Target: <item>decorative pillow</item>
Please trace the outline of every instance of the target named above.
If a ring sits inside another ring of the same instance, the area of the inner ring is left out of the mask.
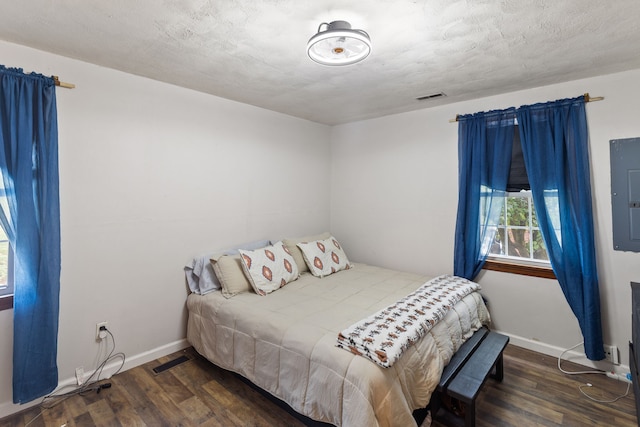
[[[295,261],[282,242],[277,242],[275,245],[252,251],[240,250],[242,267],[248,279],[256,293],[263,296],[276,290],[293,280],[297,279],[299,275],[297,266]]]
[[[332,236],[328,239],[305,243],[299,243],[297,246],[301,249],[306,263],[310,271],[314,276],[323,277],[345,269],[350,269],[351,265],[343,249],[335,238]]]
[[[225,255],[223,254],[211,259],[211,263],[214,271],[221,285],[222,293],[226,298],[230,298],[240,293],[252,291],[252,287],[244,274],[240,254],[232,255]]]
[[[283,242],[285,246],[289,251],[293,257],[295,261],[298,268],[300,274],[309,271],[309,269],[305,261],[302,251],[298,248],[297,243],[310,242],[327,239],[331,237],[331,235],[328,231],[321,234],[297,238],[284,239]]]

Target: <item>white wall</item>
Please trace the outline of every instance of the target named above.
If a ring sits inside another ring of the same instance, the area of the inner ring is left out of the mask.
[[[117,350],[125,352],[132,366],[186,346],[186,289],[182,268],[190,257],[254,239],[304,235],[329,229],[330,152],[328,127],[235,102],[11,44],[0,42],[0,54],[4,65],[55,75],[78,86],[75,90],[57,89],[59,131],[62,265],[58,364],[60,381],[73,379],[75,367],[94,368],[101,347],[94,341],[95,323],[106,320],[117,341]],[[12,310],[0,311],[0,418],[20,408],[11,404]]]
[[[597,250],[605,343],[619,346],[623,365],[628,365],[628,343],[631,338],[630,280],[640,281],[640,254],[613,251],[610,187],[609,139],[640,136],[639,108],[637,101],[640,97],[640,70],[628,72],[534,89],[338,126],[332,129],[332,192],[331,229],[354,260],[433,275],[452,272],[455,223],[457,204],[457,125],[448,122],[458,113],[462,114],[578,96],[586,92],[594,96],[604,96],[606,100],[587,104],[589,127]],[[513,343],[554,355],[582,341],[578,325],[556,281],[497,272],[482,272],[478,279],[489,301],[495,328],[511,335]],[[584,358],[575,361],[586,362]]]

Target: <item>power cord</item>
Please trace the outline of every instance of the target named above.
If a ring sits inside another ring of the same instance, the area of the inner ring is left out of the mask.
[[[624,394],[614,398],[610,400],[600,400],[588,395],[583,389],[592,387],[592,383],[588,383],[586,384],[580,385],[578,388],[582,394],[591,400],[600,403],[613,403],[627,396],[630,390],[631,383],[627,383],[627,388],[625,393]]]
[[[578,371],[568,371],[564,370],[561,366],[561,361],[564,354],[584,344],[584,340],[574,346],[563,351],[558,358],[557,366],[559,370],[563,373],[567,375],[588,374],[600,374],[608,376],[606,371],[600,370]],[[618,401],[618,400],[627,396],[630,390],[631,383],[627,383],[627,388],[625,393],[621,395],[610,400],[603,400],[597,399],[587,394],[583,389],[593,387],[592,383],[586,383],[578,386],[579,391],[585,396],[591,400],[600,403],[612,403]]]
[[[103,325],[100,331],[104,330],[111,337],[112,347],[110,351],[106,357],[86,380],[82,385],[73,390],[64,393],[60,393],[63,389],[57,390],[44,397],[40,403],[41,412],[24,425],[28,426],[42,415],[44,410],[50,409],[70,397],[76,395],[84,395],[94,391],[99,394],[102,390],[112,387],[112,383],[96,384],[104,379],[100,378],[105,367],[108,363],[114,360],[121,359],[121,363],[118,368],[110,377],[119,373],[122,369],[125,363],[126,357],[124,353],[120,352],[114,353],[116,346],[115,336]]]
[[[564,354],[582,345],[583,345],[584,341],[583,341],[563,351],[558,358],[558,363],[557,361],[558,368],[561,372],[568,375],[587,374],[606,374],[606,372],[601,370],[583,371],[568,371],[564,370],[561,366],[561,361]]]

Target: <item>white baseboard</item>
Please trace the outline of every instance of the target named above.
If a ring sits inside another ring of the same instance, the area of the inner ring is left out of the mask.
[[[606,361],[599,361],[595,362],[587,359],[584,353],[579,351],[580,347],[575,350],[567,351],[567,349],[536,341],[500,331],[496,331],[510,337],[510,344],[550,356],[557,358],[562,355],[562,361],[568,361],[579,364],[588,368],[600,370],[617,374],[621,378],[626,378],[626,374],[630,372],[629,366],[625,365],[615,365]]]
[[[121,370],[122,372],[127,370],[189,347],[189,344],[185,338],[156,348],[133,356],[126,356],[125,363]],[[4,402],[0,403],[0,418],[2,418],[40,404],[42,399],[38,399],[21,405],[10,402]],[[121,361],[115,361],[105,366],[102,372],[101,379],[109,378],[119,369]],[[58,386],[56,390],[67,387],[76,386],[76,380],[75,376],[59,380]],[[89,375],[93,372],[88,372]]]

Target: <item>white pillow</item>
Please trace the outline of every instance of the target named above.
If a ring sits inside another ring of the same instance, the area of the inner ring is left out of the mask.
[[[323,277],[345,269],[350,269],[351,265],[343,249],[335,238],[331,235],[328,239],[305,243],[296,244],[302,252],[306,263],[311,273],[317,277]]]
[[[298,278],[299,274],[297,266],[292,256],[281,241],[280,241],[271,246],[252,251],[240,250],[242,265],[245,274],[256,293],[263,296],[276,290],[288,283]]]
[[[185,265],[184,269],[186,280],[191,292],[203,295],[216,290],[221,289],[221,284],[210,262],[211,255],[202,255],[197,257],[193,258],[191,262]],[[270,240],[257,240],[259,241],[248,242],[230,249],[219,251],[219,255],[231,255],[238,254],[238,249],[240,248],[248,250],[252,250],[267,246],[271,244]]]

